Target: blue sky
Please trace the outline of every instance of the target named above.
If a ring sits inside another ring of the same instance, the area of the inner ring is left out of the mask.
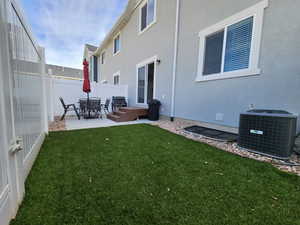
[[[78,68],[82,68],[82,60],[84,43],[87,43],[98,46],[123,11],[127,4],[127,0],[20,0],[23,10],[24,8],[25,15],[39,44],[46,48],[46,59],[47,63]]]

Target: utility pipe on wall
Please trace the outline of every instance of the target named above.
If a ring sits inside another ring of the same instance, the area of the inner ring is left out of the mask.
[[[176,13],[175,33],[174,36],[174,55],[173,62],[172,81],[172,87],[171,106],[171,121],[174,121],[175,113],[175,95],[176,81],[177,67],[178,49],[178,42],[179,30],[180,6],[180,0],[177,0]]]

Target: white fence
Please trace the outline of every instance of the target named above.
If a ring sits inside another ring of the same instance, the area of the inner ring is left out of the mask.
[[[49,120],[53,120],[55,115],[56,116],[62,115],[63,111],[62,105],[59,100],[59,96],[63,98],[66,104],[77,104],[80,98],[86,98],[87,94],[82,91],[83,81],[72,80],[53,78],[48,77],[47,80],[48,100],[48,104]],[[123,96],[128,98],[128,85],[114,85],[93,83],[91,85],[91,90],[90,97],[96,97],[100,98],[102,103],[104,103],[106,99],[110,99],[114,96]]]
[[[14,217],[25,193],[25,181],[37,155],[48,129],[47,124],[47,117],[45,83],[45,65],[44,50],[37,45],[31,33],[15,0],[1,0],[0,3],[0,111],[0,225],[7,225],[10,219]]]
[[[67,80],[55,79],[50,77],[46,77],[45,70],[45,56],[44,49],[38,46],[32,35],[29,27],[27,26],[22,14],[15,0],[0,0],[0,115],[0,225],[8,225],[10,220],[15,216],[25,194],[25,181],[36,158],[46,135],[48,131],[48,121],[53,119],[54,115],[62,115],[62,107],[59,101],[59,96],[63,98],[67,104],[78,102],[79,98],[87,96],[82,91],[82,81]],[[127,86],[114,86],[108,85],[92,84],[92,90],[91,97],[100,97],[102,101],[113,96],[123,96],[127,97],[128,93]]]

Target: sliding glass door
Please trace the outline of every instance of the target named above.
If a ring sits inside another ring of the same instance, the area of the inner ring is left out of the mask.
[[[154,98],[154,82],[155,66],[154,62],[147,64],[138,68],[138,73],[137,92],[137,103],[142,104],[146,104]]]
[[[145,83],[146,79],[146,66],[145,66],[138,68],[138,98],[137,96],[138,100],[138,103],[145,103],[145,89],[146,81]]]

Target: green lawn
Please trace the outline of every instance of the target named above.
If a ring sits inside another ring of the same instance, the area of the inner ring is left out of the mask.
[[[104,225],[195,225],[203,224],[208,225],[258,224],[269,225],[293,225],[300,224],[300,181],[299,177],[282,172],[268,164],[240,157],[168,132],[159,128],[148,125],[135,125],[75,131],[51,133],[46,140],[26,184],[26,196],[13,225],[77,225],[81,224]]]

